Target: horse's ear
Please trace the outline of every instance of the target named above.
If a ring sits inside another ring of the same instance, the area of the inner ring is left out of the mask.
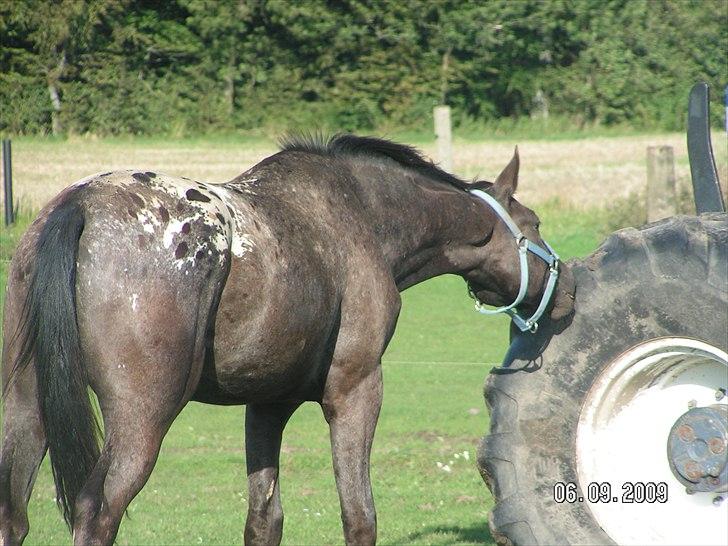
[[[494,184],[494,193],[496,198],[503,202],[507,202],[510,197],[515,193],[518,184],[519,160],[518,147],[516,146],[513,156],[509,163],[499,175]]]

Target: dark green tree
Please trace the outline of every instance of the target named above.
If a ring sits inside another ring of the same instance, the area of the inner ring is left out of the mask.
[[[578,124],[628,124],[641,128],[683,129],[687,92],[694,81],[705,80],[714,88],[714,123],[720,123],[722,90],[728,78],[728,6],[724,0],[488,0],[308,0],[301,2],[279,0],[0,0],[0,130],[16,133],[181,134],[236,129],[269,128],[277,131],[296,127],[362,130],[428,126],[434,104],[451,104],[456,122],[483,123],[503,117],[560,116]]]

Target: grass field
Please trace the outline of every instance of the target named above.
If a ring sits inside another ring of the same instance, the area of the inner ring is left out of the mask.
[[[378,512],[379,544],[491,544],[486,515],[493,502],[479,475],[474,462],[476,447],[489,426],[482,395],[482,384],[492,365],[500,361],[507,347],[507,321],[502,318],[487,319],[473,312],[462,280],[447,275],[405,291],[399,327],[383,361],[385,397],[372,455],[372,480]],[[220,408],[191,403],[179,416],[165,440],[157,466],[144,490],[133,502],[119,534],[118,544],[241,544],[247,497],[244,457],[243,408]],[[544,237],[565,257],[587,255],[602,239],[606,195],[628,195],[634,188],[620,185],[643,155],[647,142],[678,144],[676,135],[661,137],[627,137],[610,141],[525,142],[521,144],[523,201],[535,206],[542,219]],[[18,192],[27,210],[39,206],[65,184],[97,170],[136,165],[212,181],[226,180],[273,150],[271,142],[186,141],[181,143],[77,140],[60,142],[20,139],[15,145],[14,162]],[[285,432],[281,469],[281,487],[285,513],[284,544],[340,544],[343,540],[326,426],[318,406],[308,403],[295,414]],[[26,544],[65,544],[71,541],[56,509],[49,465],[44,461],[30,504],[31,531]],[[493,178],[510,157],[513,142],[459,142],[455,169],[469,177],[478,171]],[[0,264],[0,288],[4,287],[4,268],[25,218],[19,227],[0,233],[3,255]],[[686,164],[678,152],[678,166]]]

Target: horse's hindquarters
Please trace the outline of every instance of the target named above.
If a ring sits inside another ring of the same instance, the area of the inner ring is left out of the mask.
[[[144,228],[144,224],[132,224],[113,230],[115,220],[96,210],[90,217],[79,242],[77,280],[78,323],[92,383],[102,403],[104,393],[128,390],[138,397],[141,404],[163,399],[171,404],[180,405],[194,387],[202,365],[205,335],[213,309],[222,289],[230,255],[217,249],[205,239],[207,235],[200,228],[190,227],[174,245],[165,246],[164,239],[156,238]],[[186,260],[178,248],[192,249],[209,245],[209,253],[196,260]]]
[[[184,203],[178,208],[169,194],[138,191],[125,208],[108,213],[108,196],[102,191],[86,199],[86,225],[78,244],[76,287],[77,321],[90,384],[98,397],[104,421],[106,438],[98,461],[77,499],[73,530],[77,543],[112,543],[124,510],[146,481],[151,472],[165,433],[196,387],[203,366],[207,335],[229,266],[230,253],[224,243],[224,230],[217,229]]]

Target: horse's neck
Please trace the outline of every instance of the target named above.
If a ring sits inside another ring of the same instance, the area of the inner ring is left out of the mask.
[[[410,173],[402,178],[402,169],[394,169],[391,177],[387,177],[386,171],[359,178],[365,205],[370,215],[373,228],[400,291],[429,278],[448,273],[459,273],[469,266],[458,257],[467,254],[461,251],[468,246],[484,240],[492,227],[493,219],[488,209],[478,200],[459,189],[437,182],[430,182]],[[359,174],[365,174],[367,169],[362,169]]]

